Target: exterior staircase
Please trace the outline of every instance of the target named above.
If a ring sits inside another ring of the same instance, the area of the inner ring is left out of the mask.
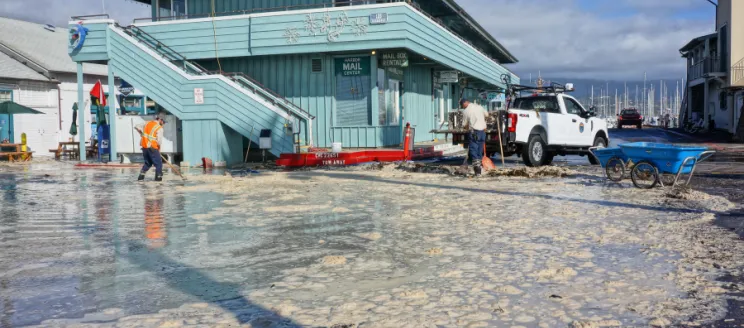
[[[308,112],[297,106],[244,73],[232,73],[220,71],[209,71],[170,48],[136,26],[123,27],[117,24],[110,24],[109,29],[114,33],[109,33],[109,64],[113,67],[115,74],[138,88],[186,124],[191,121],[217,120],[226,126],[257,144],[261,130],[272,130],[272,147],[269,151],[276,156],[285,153],[297,152],[299,140],[305,140],[306,144],[312,145],[312,124],[314,117]],[[203,105],[196,103],[194,94],[200,88],[204,93]],[[188,132],[184,127],[184,139]]]

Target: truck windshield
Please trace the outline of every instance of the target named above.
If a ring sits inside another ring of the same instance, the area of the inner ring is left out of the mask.
[[[560,113],[560,108],[558,104],[556,96],[533,96],[531,97],[524,97],[515,99],[513,107],[514,108],[526,110],[536,110],[542,112],[556,113]]]

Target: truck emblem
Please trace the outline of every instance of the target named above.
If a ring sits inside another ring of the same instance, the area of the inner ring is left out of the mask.
[[[580,122],[579,129],[580,133],[583,133],[584,131],[584,126],[585,128],[583,121],[581,124]]]

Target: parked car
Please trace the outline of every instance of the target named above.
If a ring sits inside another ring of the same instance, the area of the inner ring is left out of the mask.
[[[637,109],[633,108],[623,109],[618,116],[618,120],[617,125],[618,129],[622,129],[624,125],[625,126],[630,125],[635,126],[639,129],[642,129],[643,120],[643,116],[639,112]]]

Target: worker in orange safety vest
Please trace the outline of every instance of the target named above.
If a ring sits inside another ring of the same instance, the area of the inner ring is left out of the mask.
[[[159,113],[155,119],[146,123],[137,125],[135,128],[141,135],[141,140],[140,144],[143,152],[144,162],[145,162],[137,181],[143,181],[146,173],[154,164],[156,171],[155,181],[162,181],[162,158],[160,152],[160,146],[162,142],[163,127],[166,122],[164,113]]]

